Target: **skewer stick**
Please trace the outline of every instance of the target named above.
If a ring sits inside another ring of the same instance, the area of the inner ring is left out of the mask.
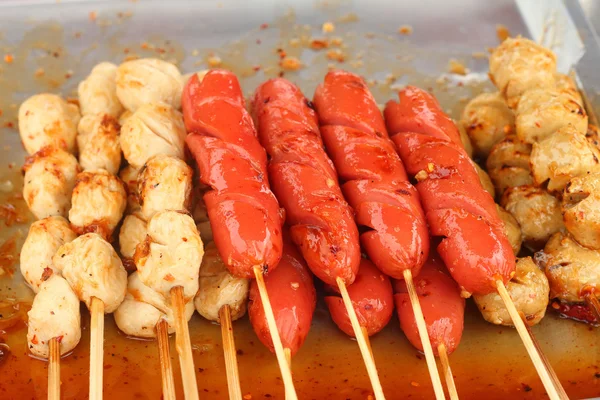
[[[541,357],[543,362],[549,373],[556,388],[559,393],[560,398],[564,400],[568,400],[569,399],[565,391],[549,361],[543,352],[529,325],[525,321],[523,315],[521,319],[525,322],[524,324],[533,342]]]
[[[254,273],[259,291],[267,322],[270,332],[283,381],[285,389],[285,396],[286,400],[297,400],[297,397],[292,378],[290,365],[286,359],[285,353],[278,330],[264,280],[260,267],[256,266],[254,268]]]
[[[48,400],[60,400],[60,342],[56,336],[49,341],[49,355],[48,378]]]
[[[181,373],[185,399],[190,400],[198,400],[199,398],[194,364],[188,325],[185,315],[185,302],[183,292],[183,287],[177,286],[172,288],[170,292],[171,296],[171,301],[175,316],[176,343],[176,347],[179,357]]]
[[[161,371],[162,382],[163,400],[175,400],[176,398],[172,366],[170,354],[168,330],[168,324],[166,320],[162,319],[155,326],[159,351],[159,356]]]
[[[374,391],[375,399],[385,399],[373,356],[368,341],[368,335],[365,335],[359,323],[353,306],[345,284],[342,278],[338,277],[336,279],[341,295],[352,325],[362,356],[364,362]]]
[[[439,356],[442,366],[449,395],[451,400],[457,400],[459,399],[456,387],[450,365],[449,361],[446,347],[444,343],[440,343],[437,348]]]
[[[291,370],[291,349],[286,347],[287,348],[284,348],[285,357],[287,362]]]
[[[559,400],[560,398],[558,391],[555,387],[548,371],[545,367],[539,351],[535,346],[532,340],[504,284],[501,280],[497,280],[496,285],[499,293],[511,317],[513,324],[517,330],[526,349],[546,390],[548,395],[551,400]]]
[[[104,305],[103,301],[96,297],[92,297],[90,308],[91,317],[90,330],[90,377],[89,400],[102,400],[103,396],[103,359],[104,321]]]
[[[361,330],[365,339],[367,343],[370,354],[374,361],[374,359],[373,353],[367,329],[365,326],[361,326]]]
[[[241,388],[237,360],[236,350],[233,333],[230,309],[230,305],[223,305],[219,311],[219,316],[221,327],[223,346],[227,377],[229,397],[230,400],[242,400]]]
[[[600,302],[596,296],[592,293],[588,293],[584,296],[585,302],[592,313],[598,322],[599,324],[600,322]]]
[[[413,310],[419,334],[423,348],[430,376],[435,394],[437,400],[444,400],[445,396],[442,384],[439,375],[435,358],[429,337],[426,325],[418,297],[414,284],[411,269],[406,269],[403,273],[406,285]]]

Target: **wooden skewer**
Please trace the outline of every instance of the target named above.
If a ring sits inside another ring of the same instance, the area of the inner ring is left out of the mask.
[[[361,326],[361,330],[365,339],[367,343],[368,348],[372,358],[374,359],[373,353],[367,329],[365,326]]]
[[[60,400],[60,343],[57,337],[50,339],[49,346],[49,355],[48,378],[48,400]]]
[[[188,325],[185,315],[185,302],[183,292],[183,287],[177,286],[172,288],[170,292],[172,305],[175,316],[176,344],[176,348],[179,356],[180,366],[185,399],[190,400],[198,400],[199,398],[194,364]]]
[[[219,316],[221,328],[224,354],[228,386],[229,398],[231,400],[242,400],[242,396],[240,380],[237,361],[236,349],[234,340],[230,309],[230,305],[223,305],[219,311]]]
[[[90,307],[91,318],[90,327],[90,377],[89,400],[102,400],[103,396],[103,351],[104,329],[104,304],[102,300],[96,297],[92,297]]]
[[[291,370],[292,365],[291,362],[292,362],[291,357],[291,349],[286,347],[287,348],[284,348],[285,357],[288,364]]]
[[[584,297],[585,301],[588,306],[588,307],[598,322],[599,324],[600,322],[600,302],[596,296],[592,293],[587,293]]]
[[[169,338],[168,333],[168,324],[166,320],[162,319],[155,325],[159,351],[159,358],[161,371],[163,398],[165,400],[175,400],[176,398],[172,366],[170,354]]]
[[[406,285],[413,310],[419,334],[423,348],[430,376],[435,394],[437,400],[444,400],[445,396],[442,384],[439,375],[435,358],[429,337],[426,325],[416,290],[413,281],[411,269],[406,269],[403,273]]]
[[[496,285],[499,293],[511,317],[513,324],[518,332],[525,347],[547,392],[550,399],[554,400],[558,400],[561,398],[558,393],[558,391],[554,385],[549,373],[545,367],[539,351],[535,346],[506,288],[504,284],[501,280],[497,280]]]
[[[456,387],[450,365],[449,361],[446,347],[444,343],[440,343],[438,346],[438,352],[439,356],[442,366],[449,395],[451,400],[457,400],[459,399]]]
[[[521,315],[522,319],[527,330],[533,342],[541,357],[543,362],[551,377],[555,387],[557,388],[559,395],[562,400],[567,400],[569,399],[559,379],[549,361],[543,352],[529,325],[527,324],[523,315]]]
[[[361,328],[345,284],[342,278],[338,277],[336,280],[354,332],[356,338],[373,388],[375,399],[385,399],[382,387],[379,378],[374,359],[368,341],[368,335],[364,336],[364,332]]]
[[[263,276],[260,267],[256,266],[254,269],[254,273],[259,291],[267,322],[270,332],[280,370],[283,379],[285,391],[285,396],[286,400],[297,400],[297,396],[292,377],[290,365],[286,359],[285,353],[278,330]]]

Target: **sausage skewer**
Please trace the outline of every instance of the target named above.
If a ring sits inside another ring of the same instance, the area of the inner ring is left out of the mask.
[[[412,287],[413,276],[417,275],[429,252],[429,237],[425,220],[415,189],[409,182],[402,164],[388,136],[381,112],[363,80],[356,75],[342,71],[333,71],[326,75],[324,83],[318,87],[315,93],[314,102],[319,118],[323,140],[341,179],[347,182],[341,186],[345,196],[355,213],[356,224],[370,229],[361,234],[361,242],[370,258],[381,271],[396,279],[403,279]],[[411,303],[416,317],[430,375],[437,399],[445,397],[435,360],[417,297],[411,296]]]
[[[399,92],[400,104],[391,101],[386,104],[385,113],[388,128],[405,164],[418,181],[417,188],[422,198],[432,234],[444,237],[437,249],[453,277],[461,287],[465,297],[472,293],[483,294],[497,291],[501,297],[551,399],[561,398],[506,289],[505,284],[514,274],[515,268],[514,257],[510,244],[506,238],[492,198],[481,186],[476,170],[463,148],[455,125],[442,111],[436,100],[424,91],[413,87],[408,87]]]
[[[297,87],[284,79],[272,79],[259,86],[254,95],[253,104],[259,139],[270,157],[269,174],[274,193],[286,211],[292,239],[299,247],[312,272],[328,284],[338,287],[350,318],[376,397],[384,398],[372,355],[369,349],[368,338],[364,336],[353,307],[346,286],[354,281],[360,258],[360,249],[357,229],[352,216],[352,211],[344,199],[337,183],[337,175],[331,162],[324,151],[319,132],[317,116],[308,101]]]
[[[220,69],[207,72],[201,82],[197,74],[191,77],[184,88],[182,103],[185,124],[188,132],[186,143],[199,165],[201,183],[212,187],[204,196],[216,246],[229,271],[236,277],[256,280],[272,338],[279,366],[283,379],[287,398],[292,400],[297,398],[289,365],[286,360],[284,351],[265,285],[263,275],[276,268],[282,253],[282,241],[281,228],[283,220],[277,201],[269,187],[266,164],[266,154],[257,139],[252,120],[245,109],[245,102],[237,78],[231,73]]]

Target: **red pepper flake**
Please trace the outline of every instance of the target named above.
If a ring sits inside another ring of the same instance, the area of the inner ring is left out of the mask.
[[[270,26],[266,23],[264,23],[260,25],[260,29],[263,30],[267,29]]]
[[[1,108],[0,111],[0,116],[2,116],[3,112]]]
[[[46,267],[44,269],[41,277],[42,281],[46,281],[47,280],[52,276],[53,272],[52,268]]]
[[[34,344],[38,344],[39,342],[37,337],[38,336],[34,334],[34,335],[31,340],[31,343]]]
[[[257,66],[253,66],[253,70],[256,72],[258,72],[261,68],[261,66],[259,65],[255,65]]]
[[[96,21],[97,15],[96,11],[91,11],[89,14],[89,20],[93,22]]]
[[[170,273],[166,275],[165,275],[163,279],[167,281],[168,282],[173,282],[175,279]]]
[[[256,44],[260,44],[259,45],[262,43],[261,39],[256,39]]]
[[[14,60],[14,59],[13,55],[9,54],[5,54],[4,56],[4,60],[7,64],[11,64]]]

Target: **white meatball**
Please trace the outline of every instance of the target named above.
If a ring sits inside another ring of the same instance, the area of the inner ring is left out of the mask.
[[[119,116],[118,121],[119,125],[122,126],[123,126],[126,120],[133,115],[133,112],[129,111],[130,110],[126,110]]]
[[[23,197],[32,213],[39,219],[51,216],[61,216],[66,217],[71,206],[71,198],[77,175],[81,169],[75,157],[66,151],[55,147],[45,147],[28,158],[23,168],[24,176]]]
[[[148,222],[146,240],[137,247],[134,259],[140,278],[144,284],[160,293],[166,298],[170,298],[170,289],[179,286],[183,287],[184,296],[188,301],[195,296],[198,290],[199,270],[203,254],[203,244],[193,220],[190,216],[182,212],[172,211],[162,211],[155,214]]]
[[[184,148],[186,132],[181,113],[169,105],[152,103],[143,105],[131,116],[125,120],[121,130],[120,143],[125,159],[134,167],[140,169],[152,156],[160,154],[184,158]]]
[[[461,124],[464,128],[474,148],[474,152],[478,157],[486,158],[494,145],[504,139],[506,135],[514,131],[514,114],[508,107],[502,95],[498,92],[492,93],[483,93],[472,99],[466,106],[462,113]]]
[[[536,258],[543,268],[550,284],[550,297],[559,299],[568,302],[583,302],[585,294],[591,292],[595,289],[596,296],[600,298],[600,276],[600,252],[581,246],[567,234],[559,232],[552,236],[546,245],[543,252],[536,254]]]
[[[134,112],[142,105],[150,103],[158,103],[162,102],[170,105],[177,109],[180,108],[183,83],[181,73],[175,65],[159,59],[146,58],[124,62],[118,67],[116,81],[117,87],[116,92],[119,99],[126,109]]]
[[[489,63],[490,67],[490,77],[498,89],[505,97],[509,106],[513,109],[522,94],[529,90],[537,88],[551,88],[555,87],[556,57],[552,51],[528,39],[518,37],[516,38],[508,38],[499,45],[490,56]]]
[[[580,105],[584,105],[583,101],[576,84],[571,77],[565,74],[557,73],[555,77],[556,83],[556,89],[567,93],[575,99]]]
[[[592,249],[600,250],[600,173],[596,172],[591,174],[580,177],[573,178],[566,186],[563,194],[562,209],[565,226],[579,244]]]
[[[84,170],[90,170],[103,169],[112,174],[117,174],[119,170],[121,162],[121,150],[119,140],[119,133],[120,127],[116,119],[106,114],[98,114],[96,115],[87,115],[82,118],[78,126],[78,132],[77,141],[79,149],[79,162]]]
[[[128,335],[136,337],[142,337],[149,338],[156,337],[155,326],[160,319],[165,319],[168,324],[168,329],[169,333],[173,333],[175,329],[174,313],[169,305],[162,296],[142,283],[137,272],[135,272],[128,277],[127,293],[123,302],[117,309],[114,314],[115,320],[119,329]],[[185,306],[185,315],[188,322],[191,318],[194,311],[194,306],[192,301],[188,301]]]
[[[139,199],[137,185],[137,181],[139,170],[135,168],[130,165],[128,165],[120,171],[119,176],[121,180],[125,183],[127,194],[127,202],[126,213],[132,213],[140,209]]]
[[[117,119],[123,111],[123,107],[118,99],[116,91],[116,84],[117,66],[108,62],[103,62],[96,65],[86,79],[79,84],[78,91],[79,102],[82,115],[107,114]]]
[[[28,327],[27,338],[29,350],[36,356],[45,358],[49,357],[49,341],[53,338],[59,338],[61,355],[65,354],[74,349],[81,339],[80,308],[80,301],[66,280],[58,274],[53,274],[41,284],[40,289],[33,301],[32,306],[28,314]]]
[[[516,255],[518,254],[521,248],[522,242],[522,235],[520,226],[517,220],[507,211],[498,205],[496,204],[497,211],[500,218],[503,222],[505,230],[505,233],[510,243],[514,253]]]
[[[119,232],[119,243],[121,256],[128,259],[133,259],[137,245],[145,240],[147,232],[147,222],[137,213],[125,216]]]
[[[52,258],[60,246],[75,239],[77,236],[71,229],[67,220],[59,216],[52,216],[35,222],[29,227],[29,232],[20,252],[20,269],[23,276],[28,284],[36,294],[39,290],[40,285],[49,274],[59,271],[53,266]]]
[[[178,158],[164,155],[158,155],[151,158],[141,170],[138,176],[138,190],[141,207],[141,213],[144,219],[149,220],[156,212],[164,210],[188,210],[190,206],[190,196],[192,188],[192,179],[193,171],[185,162]]]
[[[76,153],[76,141],[77,127],[80,118],[78,106],[68,103],[59,96],[52,94],[38,94],[27,99],[20,107],[18,116],[21,139],[26,151],[31,155],[46,146],[52,146],[61,148],[72,153]]]
[[[522,95],[515,113],[516,117],[515,121],[517,134],[521,140],[531,143],[539,142],[549,137],[553,136],[555,132],[570,125],[574,127],[575,131],[583,135],[587,132],[588,121],[588,117],[585,111],[575,98],[566,92],[562,92],[556,89],[537,89],[528,91]]]
[[[544,316],[548,305],[550,288],[548,280],[544,274],[529,256],[524,258],[520,258],[516,264],[515,275],[508,283],[506,287],[518,311],[524,315],[528,325],[533,326],[540,322]],[[473,295],[474,300],[485,320],[493,324],[509,326],[513,326],[512,320],[499,294],[494,292],[486,295]]]
[[[488,173],[496,189],[497,196],[501,196],[507,188],[533,184],[533,179],[531,175],[530,163],[531,145],[522,141],[515,136],[511,135],[495,145],[491,150],[488,156],[486,165]]]
[[[563,223],[560,204],[559,200],[541,188],[526,185],[507,189],[501,199],[501,205],[516,219],[520,226],[523,240],[528,247],[534,250],[542,248],[551,235],[557,232],[563,228]]]
[[[118,307],[123,300],[126,292],[127,282],[127,273],[123,266],[121,261],[113,247],[99,235],[95,233],[89,233],[78,237],[72,241],[61,246],[53,258],[53,263],[62,273],[78,296],[90,308],[92,297],[96,297],[104,302],[105,313],[111,313]]]
[[[571,125],[561,129],[541,142],[533,145],[531,156],[531,163],[534,182],[538,186],[548,181],[547,187],[550,192],[562,191],[568,182],[574,177],[581,176],[600,170],[600,151],[588,142],[585,137],[574,130]]]
[[[219,311],[225,305],[230,305],[231,315],[232,321],[240,318],[245,314],[248,296],[249,286],[249,280],[235,277],[231,275],[220,257],[215,245],[211,242],[206,248],[200,269],[199,291],[195,298],[194,303],[197,311],[205,318],[212,321],[220,322]]]
[[[69,219],[75,231],[80,234],[86,232],[96,232],[109,239],[113,231],[121,219],[126,206],[127,198],[124,184],[119,178],[103,170],[84,172],[77,175],[77,182],[73,191],[72,200],[72,207],[69,213]]]

